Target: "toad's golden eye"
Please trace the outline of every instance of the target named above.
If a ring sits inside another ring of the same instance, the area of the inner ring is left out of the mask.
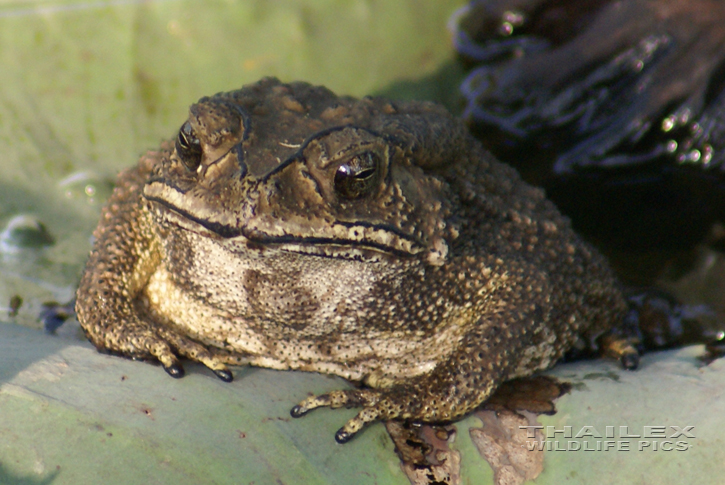
[[[334,187],[337,194],[346,199],[356,199],[364,197],[370,194],[374,189],[378,183],[380,170],[380,158],[377,154],[368,151],[356,155],[339,166],[335,174],[334,181]]]
[[[197,137],[190,123],[187,121],[181,126],[175,145],[177,154],[186,167],[191,171],[193,171],[197,169],[201,162],[202,154],[202,150],[199,139]]]

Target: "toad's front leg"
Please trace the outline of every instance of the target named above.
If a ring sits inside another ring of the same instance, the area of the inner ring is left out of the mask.
[[[468,334],[451,357],[434,368],[431,372],[397,383],[388,388],[372,389],[368,388],[336,391],[305,399],[291,410],[292,417],[299,417],[316,408],[323,407],[339,408],[363,407],[361,411],[338,430],[334,438],[341,443],[347,442],[366,425],[378,420],[398,419],[417,422],[440,423],[456,420],[474,409],[485,401],[505,379],[517,376],[523,368],[532,367],[530,373],[546,363],[533,352],[526,352],[526,348],[534,348],[537,342],[546,342],[545,330],[540,319],[542,314],[538,305],[531,305],[531,311],[499,313],[493,321],[482,319],[477,326],[477,331]],[[513,327],[527,330],[512,333]],[[531,322],[519,326],[515,322]]]
[[[204,364],[223,380],[230,381],[232,376],[218,351],[212,352],[203,345],[145,316],[139,311],[138,298],[161,259],[159,243],[152,225],[151,216],[142,193],[144,183],[153,168],[153,153],[141,160],[138,166],[120,175],[116,189],[103,210],[102,220],[94,233],[95,243],[77,292],[76,311],[80,322],[88,338],[99,350],[136,359],[158,360],[172,377],[182,377],[184,372],[178,357],[187,358]]]

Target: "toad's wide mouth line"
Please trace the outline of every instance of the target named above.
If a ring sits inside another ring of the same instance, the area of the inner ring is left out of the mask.
[[[149,201],[164,207],[170,211],[183,219],[194,223],[223,238],[228,239],[243,236],[242,230],[237,227],[233,227],[227,224],[219,222],[201,219],[193,215],[189,212],[174,205],[162,198],[146,195],[143,196]]]
[[[219,222],[201,219],[163,199],[151,196],[146,196],[147,200],[164,207],[184,221],[189,221],[226,240],[232,240],[238,238],[243,238],[251,243],[266,247],[314,256],[331,257],[360,260],[366,260],[373,259],[370,253],[374,253],[399,257],[411,257],[423,251],[422,245],[417,241],[412,240],[412,251],[406,251],[370,240],[337,239],[321,237],[312,237],[288,235],[279,236],[271,235],[245,227],[235,227]],[[174,221],[179,227],[189,229],[188,225],[180,224],[179,221]],[[380,226],[379,229],[386,230],[386,226]]]
[[[242,235],[249,241],[253,243],[286,251],[315,256],[363,260],[375,259],[370,253],[400,257],[411,257],[421,251],[409,252],[370,241],[365,241],[311,237],[281,236],[270,236],[257,233],[253,236]]]

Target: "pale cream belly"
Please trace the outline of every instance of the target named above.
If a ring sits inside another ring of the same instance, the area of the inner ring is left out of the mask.
[[[151,276],[142,298],[155,318],[206,345],[223,349],[240,354],[244,362],[254,366],[285,370],[291,369],[334,374],[350,380],[363,381],[371,387],[387,387],[397,381],[428,373],[455,351],[466,329],[465,316],[453,317],[428,338],[406,332],[388,332],[383,335],[347,333],[300,339],[291,337],[294,333],[287,329],[276,330],[273,326],[262,332],[258,329],[260,322],[251,323],[243,318],[204,304],[177,286],[165,269],[160,268]]]

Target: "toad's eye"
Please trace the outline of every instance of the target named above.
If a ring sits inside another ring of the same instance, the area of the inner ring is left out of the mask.
[[[190,123],[187,121],[181,127],[175,144],[176,150],[179,157],[186,167],[191,171],[193,171],[197,169],[201,162],[202,154],[202,150],[200,142],[195,133]]]
[[[334,179],[334,187],[337,194],[346,199],[357,199],[366,196],[372,192],[376,186],[379,178],[380,168],[380,157],[376,154],[372,152],[363,152],[353,157],[338,167]]]

